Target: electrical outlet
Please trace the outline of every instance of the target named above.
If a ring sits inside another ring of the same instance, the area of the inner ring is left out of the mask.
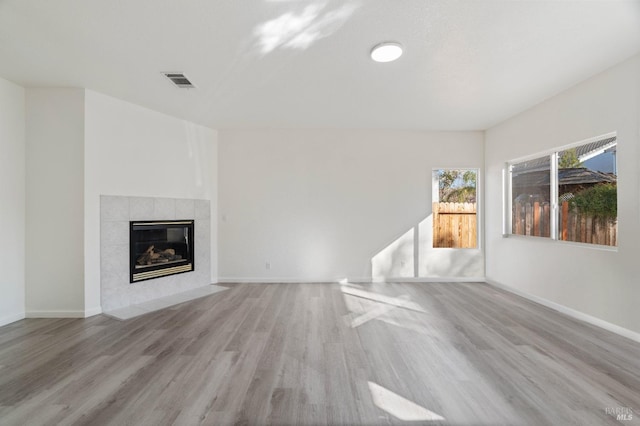
[[[266,262],[265,264],[265,268],[268,270],[272,269],[271,268],[271,264],[270,262]]]

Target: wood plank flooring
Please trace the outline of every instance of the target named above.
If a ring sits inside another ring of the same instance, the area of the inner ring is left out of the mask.
[[[546,308],[484,284],[438,283],[400,284],[229,284],[230,290],[122,322],[101,315],[86,319],[28,319],[0,328],[0,425],[7,425],[391,425],[410,424],[447,425],[587,425],[640,424],[640,344],[567,317]],[[616,413],[631,415],[632,420],[616,420]]]

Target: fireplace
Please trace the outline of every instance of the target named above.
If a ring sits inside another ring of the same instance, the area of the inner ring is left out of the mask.
[[[173,221],[130,221],[130,283],[142,281],[170,275],[193,271],[194,267],[194,220],[177,220]]]

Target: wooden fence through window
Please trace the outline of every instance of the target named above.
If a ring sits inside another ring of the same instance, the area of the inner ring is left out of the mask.
[[[569,203],[565,201],[561,206],[559,225],[559,239],[566,241],[580,242],[612,246],[617,246],[617,220],[611,220],[604,218],[596,218],[587,215],[581,214],[577,211],[570,211],[569,207]]]
[[[442,248],[477,248],[477,218],[476,203],[442,203],[434,202],[432,211],[433,215],[433,247]]]
[[[558,239],[565,241],[579,242],[613,246],[617,246],[617,221],[600,218],[594,218],[576,211],[571,211],[568,202],[564,201],[561,205],[558,223]],[[513,203],[512,228],[512,234],[550,237],[550,226],[551,210],[548,202],[527,202],[519,203]]]
[[[512,226],[512,230],[513,234],[521,235],[550,237],[550,218],[551,210],[548,202],[522,202],[520,203],[514,203],[513,207]]]

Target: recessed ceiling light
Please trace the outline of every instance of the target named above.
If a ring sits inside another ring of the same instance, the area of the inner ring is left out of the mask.
[[[389,62],[393,61],[397,59],[402,55],[403,51],[402,47],[399,43],[395,42],[385,42],[375,46],[371,51],[371,57],[374,61],[379,62]]]

